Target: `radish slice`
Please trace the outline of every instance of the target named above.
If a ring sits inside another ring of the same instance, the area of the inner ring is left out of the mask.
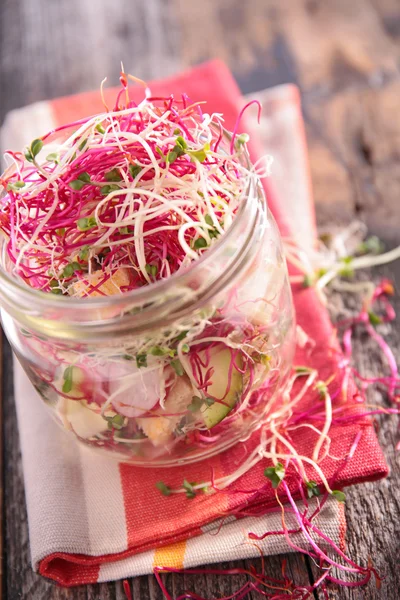
[[[111,363],[108,367],[109,390],[111,402],[116,412],[130,418],[139,416],[151,409],[159,402],[160,396],[160,375],[159,368],[145,370],[139,369],[133,364],[122,365],[124,364]]]

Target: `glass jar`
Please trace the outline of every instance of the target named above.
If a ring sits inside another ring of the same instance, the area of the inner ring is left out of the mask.
[[[270,410],[284,384],[290,370],[294,347],[294,320],[291,293],[278,230],[269,210],[259,181],[253,177],[231,227],[208,251],[185,271],[145,287],[121,295],[80,299],[44,293],[30,288],[10,275],[5,252],[5,240],[1,240],[0,297],[3,328],[15,352],[33,385],[59,425],[83,444],[115,455],[118,459],[140,465],[173,465],[192,462],[214,455],[249,437]]]

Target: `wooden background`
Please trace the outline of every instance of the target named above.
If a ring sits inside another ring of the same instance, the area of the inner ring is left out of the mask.
[[[400,243],[400,0],[0,0],[0,122],[8,110],[38,100],[95,88],[106,74],[112,84],[117,82],[120,59],[126,70],[146,79],[163,76],[210,58],[219,57],[227,61],[244,93],[289,81],[299,84],[303,97],[313,181],[319,224],[346,223],[356,217],[365,220],[371,232],[380,236],[388,248]],[[11,374],[11,357],[8,345],[3,340],[3,442],[1,448],[3,456],[3,598],[9,600],[123,600],[125,596],[120,582],[64,591],[31,572],[26,515]],[[371,557],[377,569],[386,576],[380,591],[371,584],[366,591],[331,588],[330,599],[379,599],[396,600],[400,597],[399,541],[400,537],[400,463],[393,450],[399,436],[397,419],[384,418],[376,425],[391,468],[388,480],[350,489],[346,506],[348,526],[347,540],[350,556],[365,563]],[[174,597],[188,588],[211,599],[228,595],[243,582],[243,576],[225,577],[176,575],[165,578]],[[298,583],[313,581],[314,565],[300,556],[288,556],[288,571]],[[355,347],[359,364],[366,373],[379,373],[381,363],[362,337]],[[162,597],[152,576],[138,578],[132,583],[134,600],[158,599]],[[374,273],[394,278],[399,292],[400,265],[395,263]],[[400,359],[400,335],[397,325],[385,330]],[[268,574],[279,575],[282,557],[275,557],[267,561]],[[373,400],[384,402],[377,393]],[[251,595],[254,600],[263,598],[258,594]]]

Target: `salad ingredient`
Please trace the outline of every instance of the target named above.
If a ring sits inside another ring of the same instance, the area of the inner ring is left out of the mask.
[[[203,379],[210,382],[205,391],[207,397],[214,401],[208,405],[206,401],[202,404],[201,411],[202,417],[207,428],[210,429],[222,421],[233,408],[240,399],[243,388],[243,374],[242,376],[243,362],[239,353],[233,354],[231,349],[221,346],[213,347],[209,354],[209,364],[205,367],[201,366],[201,372]],[[201,362],[206,364],[207,356],[207,350],[199,353]]]

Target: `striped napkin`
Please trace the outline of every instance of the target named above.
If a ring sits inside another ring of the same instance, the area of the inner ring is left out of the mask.
[[[232,473],[243,458],[244,450],[249,452],[256,447],[259,433],[255,433],[247,442],[205,462],[183,467],[163,469],[143,469],[116,462],[71,442],[70,438],[60,432],[41,405],[20,366],[16,361],[14,381],[23,462],[31,551],[33,567],[43,575],[67,586],[110,580],[153,572],[154,566],[191,567],[200,564],[258,556],[260,551],[248,542],[247,532],[261,533],[281,530],[280,517],[273,513],[238,520],[232,515],[244,506],[250,511],[276,505],[272,489],[250,504],[245,493],[204,495],[188,500],[183,494],[163,498],[154,485],[160,479],[173,487],[180,486],[184,478],[193,481],[208,481],[212,465],[217,478]],[[253,158],[267,152],[275,156],[274,175],[268,182],[267,194],[270,206],[283,232],[311,246],[315,235],[315,223],[298,91],[293,85],[286,85],[255,94],[264,107],[262,121],[256,132],[251,117],[244,126],[252,135],[251,150]],[[12,112],[6,117],[1,136],[3,148],[19,149],[36,137],[60,124],[102,110],[98,91],[36,104]],[[170,79],[151,83],[152,94],[187,93],[192,100],[208,100],[207,112],[224,112],[228,129],[232,129],[238,113],[245,101],[226,67],[217,60]],[[387,468],[370,422],[367,418],[359,425],[350,424],[331,428],[331,455],[345,458],[357,434],[361,431],[361,438],[354,455],[340,473],[337,487],[386,476]],[[295,289],[294,299],[298,323],[316,343],[312,358],[297,348],[296,363],[319,368],[321,378],[326,378],[335,370],[338,358],[328,351],[333,332],[326,310],[321,307],[312,290]],[[341,505],[329,499],[319,517],[319,527],[340,546],[344,545],[345,520]],[[283,536],[271,535],[258,544],[265,555],[288,552],[289,548]],[[238,481],[240,489],[258,488],[265,479],[263,475],[265,464],[260,463]],[[301,453],[308,454],[313,442],[313,433],[299,430],[293,434],[293,442]],[[321,466],[329,479],[340,464],[327,457]],[[303,400],[305,409],[316,399],[311,392]],[[110,103],[115,97],[115,89],[106,93]],[[306,544],[298,533],[297,545]],[[319,480],[311,471],[309,479]],[[225,524],[220,528],[222,514]]]

